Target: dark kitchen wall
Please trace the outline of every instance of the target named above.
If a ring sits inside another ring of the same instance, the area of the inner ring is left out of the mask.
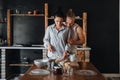
[[[66,9],[72,8],[76,14],[77,15],[82,15],[81,13],[85,11],[88,13],[88,46],[92,48],[91,53],[91,62],[102,72],[109,73],[107,72],[113,73],[117,73],[119,70],[119,18],[119,14],[118,10],[119,6],[119,0],[11,0],[6,0],[5,3],[6,9],[10,8],[11,9],[12,9],[14,13],[16,9],[20,11],[20,13],[27,13],[28,11],[32,11],[36,9],[42,13],[44,12],[44,4],[46,1],[49,5],[49,16],[51,16],[54,11],[55,11],[56,7],[61,6],[64,12],[64,13],[68,10]],[[35,26],[36,25],[34,23],[31,24],[29,20],[25,20],[25,23],[21,18],[17,18],[17,19],[21,19],[16,22],[13,18],[13,23],[15,22],[13,29],[14,30],[17,25],[18,29],[21,24],[23,29],[24,27],[24,30],[19,31],[15,31],[14,37],[16,34],[14,41],[16,40],[16,44],[18,40],[22,40],[20,42],[21,44],[23,39],[28,43],[32,41],[33,41],[33,44],[36,39],[37,39],[36,37],[34,41],[33,39],[33,35],[29,36],[29,38],[31,41],[27,41],[27,38],[28,38],[27,31],[25,34],[25,30],[26,31],[32,30],[30,28]],[[36,24],[40,24],[34,28],[40,29],[39,28],[36,27],[40,25],[41,33],[42,34],[39,34],[39,31],[31,34],[35,34],[38,32],[39,35],[45,35],[44,34],[44,29],[43,31],[44,25],[44,20],[43,18],[42,22],[36,21]],[[22,34],[24,36],[26,35],[27,37],[24,39],[20,37],[20,39],[17,35],[19,34],[20,35]],[[35,36],[38,37],[40,37],[39,36]],[[21,32],[21,34],[19,33]],[[39,38],[38,39],[39,41]]]
[[[44,28],[44,17],[36,16],[38,17],[34,16],[22,16],[24,17],[20,16],[14,16],[16,17],[11,17],[12,21],[11,20],[11,25],[13,29],[12,33],[13,39],[13,44],[43,44],[43,38],[45,29]],[[36,1],[28,0],[26,1],[22,0],[12,1],[8,0],[7,2],[6,0],[6,5],[7,3],[6,8],[9,9],[7,8],[11,9],[11,13],[16,13],[17,10],[20,13],[27,14],[28,12],[32,12],[32,14],[34,10],[38,11],[40,13],[44,13],[44,5],[43,1],[42,3],[39,1],[40,2]]]
[[[4,41],[5,40],[7,36],[6,35],[6,22],[5,21],[6,17],[6,13],[5,9],[4,2],[3,0],[0,0],[0,39],[1,37]]]
[[[119,29],[119,67],[120,65],[120,27]],[[119,2],[119,15],[120,13],[120,0]],[[119,17],[119,28],[120,26],[120,15]],[[120,70],[119,68],[119,72],[120,74]]]

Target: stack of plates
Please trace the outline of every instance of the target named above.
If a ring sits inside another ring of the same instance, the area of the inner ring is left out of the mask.
[[[31,70],[29,74],[32,75],[47,75],[51,73],[47,70],[41,69],[33,69],[35,70]]]

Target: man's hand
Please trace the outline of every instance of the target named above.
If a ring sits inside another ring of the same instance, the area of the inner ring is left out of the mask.
[[[50,52],[54,52],[54,49],[52,45],[50,44],[48,45],[48,49]]]
[[[73,44],[74,43],[74,39],[69,39],[67,41],[69,44]]]

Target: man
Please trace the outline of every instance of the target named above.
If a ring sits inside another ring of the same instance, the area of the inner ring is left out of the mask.
[[[67,41],[70,45],[71,43],[71,50],[69,56],[69,61],[64,64],[64,72],[68,72],[71,65],[76,66],[78,66],[76,62],[78,62],[77,51],[77,45],[81,45],[84,44],[85,40],[85,39],[82,28],[76,23],[75,22],[75,13],[71,10],[73,9],[69,9],[69,10],[66,15],[66,22],[64,23],[70,30],[71,36]],[[72,63],[69,62],[74,62],[74,64]]]
[[[66,21],[65,26],[66,24],[67,28],[68,26],[71,32],[71,37],[72,38],[68,39],[68,43],[72,45],[71,53],[73,54],[77,54],[77,45],[81,45],[84,44],[85,40],[85,39],[82,28],[76,23],[75,22],[75,15],[73,11],[71,10],[73,9],[69,9],[69,10],[66,15]]]

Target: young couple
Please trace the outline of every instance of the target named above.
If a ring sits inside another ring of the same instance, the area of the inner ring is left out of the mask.
[[[52,59],[56,59],[56,61],[54,62],[58,63],[64,60],[65,60],[66,57],[67,59],[69,54],[69,57],[73,57],[73,56],[75,57],[77,52],[77,45],[82,45],[84,43],[85,39],[84,37],[82,28],[77,24],[75,22],[75,16],[74,12],[70,9],[67,13],[66,16],[66,20],[67,21],[63,22],[64,20],[64,16],[61,10],[57,11],[54,15],[54,24],[51,25],[47,27],[44,38],[44,45],[46,49],[47,47],[48,51],[48,57]],[[75,61],[77,60],[77,56],[76,59],[74,58],[70,58],[70,61]]]

